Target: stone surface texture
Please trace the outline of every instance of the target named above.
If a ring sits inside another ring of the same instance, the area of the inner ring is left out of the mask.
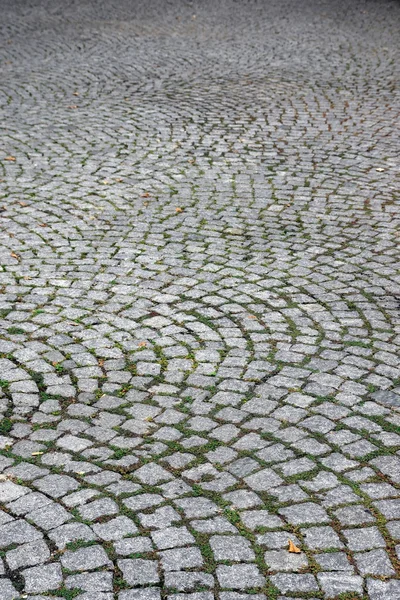
[[[0,577],[0,599],[157,600],[400,599],[400,364],[399,57],[400,6],[398,0],[67,0],[2,0],[0,24]],[[288,553],[290,540],[301,553]]]

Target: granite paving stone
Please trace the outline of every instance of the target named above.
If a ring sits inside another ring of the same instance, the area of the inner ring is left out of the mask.
[[[400,596],[397,571],[400,554],[400,367],[399,124],[399,48],[400,4],[394,0],[301,0],[174,0],[101,0],[17,2],[2,0],[0,24],[0,108],[2,128],[0,174],[0,599],[72,597],[82,600],[224,600],[359,597],[394,600]],[[301,550],[289,553],[290,540]]]

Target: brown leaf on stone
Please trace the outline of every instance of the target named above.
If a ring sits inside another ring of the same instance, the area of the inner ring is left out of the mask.
[[[184,210],[182,208],[178,207],[174,210],[178,213],[180,213]]]
[[[139,347],[143,347],[147,346],[147,342],[143,341],[139,343],[138,346]]]
[[[3,159],[6,161],[15,162],[16,160],[17,159],[13,156],[8,156]]]
[[[26,207],[27,205],[28,204],[22,201],[17,201],[18,204],[22,207]]]
[[[288,543],[289,545],[288,549],[289,553],[297,553],[295,554],[301,553],[301,550],[289,539]]]
[[[19,261],[20,260],[20,256],[14,252],[11,252],[11,257],[12,257]]]

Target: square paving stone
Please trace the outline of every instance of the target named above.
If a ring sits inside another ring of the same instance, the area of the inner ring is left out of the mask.
[[[244,478],[244,480],[251,489],[255,491],[266,491],[279,485],[283,482],[282,478],[278,476],[275,472],[268,468],[254,474]]]
[[[347,592],[355,592],[362,596],[363,590],[362,592],[363,581],[361,577],[356,575],[350,575],[342,572],[340,573],[318,573],[317,577],[322,589],[325,594],[326,598],[332,599]]]
[[[222,533],[236,533],[237,529],[224,517],[214,517],[209,519],[197,520],[193,520],[191,523],[192,528],[200,533],[207,533],[211,534]]]
[[[94,444],[89,440],[81,438],[77,436],[71,435],[65,435],[57,440],[57,445],[62,448],[70,451],[75,453],[79,453]]]
[[[367,509],[362,506],[350,506],[342,508],[335,510],[335,515],[342,525],[361,525],[367,523],[374,522],[375,520],[373,516]]]
[[[59,549],[64,549],[67,544],[78,540],[91,541],[97,539],[97,537],[90,527],[85,524],[72,522],[74,523],[68,523],[52,530],[48,534],[49,538],[54,541],[54,542]]]
[[[353,551],[359,551],[368,550],[373,548],[386,547],[386,544],[384,539],[377,527],[364,527],[366,528],[346,529],[342,531],[347,540],[349,549]]]
[[[393,519],[400,518],[400,499],[388,499],[386,500],[382,500],[374,503],[375,506],[383,516],[387,519]]]
[[[279,513],[286,517],[289,522],[295,525],[310,523],[323,523],[330,520],[328,515],[325,510],[315,503],[309,502],[279,509]]]
[[[313,592],[320,591],[314,576],[310,574],[279,573],[270,577],[271,583],[279,589],[283,594],[287,594],[289,592]]]
[[[301,458],[282,463],[274,468],[278,469],[286,478],[292,475],[296,475],[310,471],[316,468],[316,464],[307,458]]]
[[[42,533],[25,521],[17,519],[17,520],[6,523],[0,527],[0,549],[5,548],[14,544],[21,544],[35,541],[43,538]]]
[[[389,580],[383,581],[375,579],[367,579],[367,583],[368,597],[371,600],[398,600],[400,597],[400,580]]]
[[[387,554],[382,548],[361,553],[354,554],[354,559],[361,575],[373,575],[382,576],[395,575],[395,572]]]
[[[44,592],[58,588],[61,584],[63,579],[62,575],[61,566],[58,564],[47,564],[49,565],[37,566],[21,571],[25,581],[25,592],[29,593],[38,592]]]
[[[164,583],[167,590],[171,588],[180,591],[188,592],[200,588],[214,588],[214,578],[211,574],[195,571],[182,571],[178,572],[166,572],[164,578]]]
[[[184,548],[176,548],[160,552],[159,556],[162,567],[165,571],[176,571],[195,568],[202,567],[203,563],[202,555],[197,547],[188,547]]]
[[[144,553],[153,552],[153,546],[150,539],[145,537],[140,536],[138,537],[131,537],[125,538],[114,543],[114,547],[116,554],[123,556],[127,556],[131,554]]]
[[[65,581],[65,587],[69,589],[77,588],[90,592],[103,592],[112,591],[113,587],[113,576],[112,572],[102,571],[92,573],[88,572],[81,573],[74,575],[68,576]]]
[[[182,546],[195,543],[195,539],[186,527],[166,527],[168,528],[151,532],[151,537],[156,547],[160,550],[162,550]]]
[[[165,500],[162,496],[158,494],[144,493],[124,499],[123,502],[126,507],[136,512],[142,510],[161,504]]]
[[[18,568],[33,566],[46,562],[50,557],[50,552],[46,542],[39,540],[26,544],[22,545],[15,549],[6,553],[6,560],[11,570],[20,569]]]
[[[251,508],[261,505],[263,503],[259,496],[253,492],[246,490],[237,490],[223,495],[224,500],[227,500],[233,506],[240,509]]]
[[[241,519],[245,526],[253,530],[257,529],[259,527],[264,527],[268,529],[272,529],[279,528],[284,526],[284,521],[279,517],[270,513],[266,510],[254,510],[252,511],[246,511],[241,513]]]
[[[143,466],[134,472],[134,476],[138,478],[141,482],[150,485],[156,485],[161,482],[166,481],[173,479],[173,475],[162,467],[154,463],[150,463]]]
[[[112,500],[109,498],[100,498],[78,508],[78,511],[81,517],[88,520],[93,521],[100,517],[111,515],[118,513],[119,511],[118,505]]]
[[[313,550],[322,550],[330,548],[342,548],[343,544],[340,540],[336,532],[330,526],[325,526],[321,527],[312,527],[302,530],[306,545]]]
[[[253,471],[260,469],[260,464],[252,458],[248,457],[244,457],[237,460],[231,463],[227,469],[231,473],[237,477],[241,478],[247,475]]]
[[[341,504],[347,504],[359,502],[359,497],[351,490],[349,486],[339,485],[339,486],[326,492],[321,493],[320,496],[321,497],[323,506],[329,508],[337,506]]]
[[[218,513],[218,509],[217,505],[210,500],[203,498],[185,498],[174,501],[178,507],[182,508],[187,518],[202,518],[212,516]]]
[[[180,514],[170,506],[165,506],[157,509],[152,513],[139,513],[138,516],[142,526],[148,529],[152,528],[161,529],[168,527],[173,523],[179,522],[181,518]]]
[[[234,589],[245,589],[261,587],[265,584],[265,578],[260,573],[258,568],[254,565],[247,565],[237,564],[232,566],[223,565],[219,565],[216,570],[216,575],[221,588]]]
[[[53,502],[52,500],[43,494],[39,492],[33,492],[28,494],[27,494],[8,504],[7,507],[13,514],[24,515],[36,509],[41,508]]]
[[[320,566],[323,571],[345,571],[349,572],[354,573],[354,568],[349,561],[348,558],[344,552],[328,552],[330,553],[319,554],[314,557],[316,561]]]
[[[325,434],[327,433],[336,427],[336,424],[328,419],[322,416],[313,416],[307,418],[300,423],[300,426],[314,432],[321,434]]]
[[[30,521],[31,521],[40,528],[47,531],[59,526],[72,519],[72,515],[61,506],[55,503],[46,505],[46,506],[28,513],[25,518]]]
[[[255,555],[248,540],[238,536],[212,536],[209,541],[212,550],[216,561],[220,561],[225,560],[238,562],[243,561],[251,561],[255,560]]]
[[[54,498],[60,498],[68,493],[77,489],[79,485],[74,479],[66,475],[48,475],[40,479],[34,481],[34,486],[36,487],[45,494],[50,496]]]
[[[159,582],[158,567],[157,561],[141,559],[120,559],[117,564],[122,573],[124,579],[128,584],[133,586],[157,583]]]
[[[30,488],[21,485],[17,485],[11,481],[0,481],[0,503],[5,504],[13,501],[30,492]]]
[[[264,560],[268,568],[272,571],[297,572],[308,566],[308,561],[306,555],[302,553],[301,554],[289,553],[286,548],[283,550],[269,550],[264,555]]]
[[[70,571],[79,571],[96,569],[96,568],[104,566],[112,566],[112,563],[104,549],[100,546],[89,546],[91,547],[82,548],[75,551],[68,551],[61,556],[61,563],[64,568]]]
[[[100,538],[107,541],[117,540],[125,536],[137,533],[138,529],[132,520],[125,516],[119,516],[104,523],[98,523],[93,525],[92,528],[96,535]]]

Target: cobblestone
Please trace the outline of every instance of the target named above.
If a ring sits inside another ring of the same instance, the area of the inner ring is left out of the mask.
[[[303,596],[325,600],[354,596],[374,600],[399,598],[400,516],[399,218],[398,41],[400,10],[397,1],[275,0],[78,1],[41,0],[31,3],[2,0],[0,29],[0,110],[3,123],[0,168],[0,600],[71,598],[82,600],[286,600]],[[289,553],[289,540],[300,549]]]

